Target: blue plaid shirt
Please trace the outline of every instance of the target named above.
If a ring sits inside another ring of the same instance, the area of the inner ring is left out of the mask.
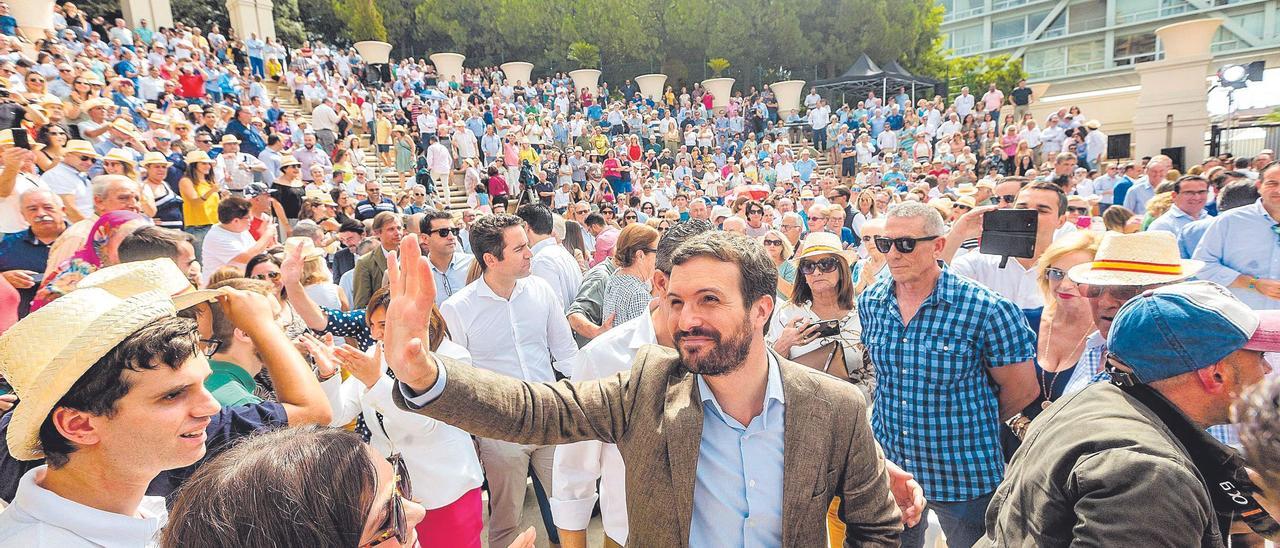
[[[883,276],[859,296],[858,309],[863,329],[862,338],[876,368],[878,385],[875,395],[872,422],[874,434],[883,447],[887,458],[914,474],[929,499],[943,502],[968,501],[993,492],[1003,478],[1004,463],[999,437],[999,404],[987,369],[1032,360],[1035,356],[1035,338],[1015,303],[966,278],[950,273],[945,265],[935,287],[907,326],[903,324],[891,274]]]

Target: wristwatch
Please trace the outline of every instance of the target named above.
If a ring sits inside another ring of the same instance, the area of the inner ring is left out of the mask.
[[[1257,276],[1253,276],[1249,283],[1248,288],[1248,289],[1255,290],[1256,292],[1257,288],[1256,283],[1261,279]]]

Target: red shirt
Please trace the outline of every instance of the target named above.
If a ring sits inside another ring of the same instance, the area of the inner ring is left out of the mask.
[[[178,81],[179,87],[178,94],[185,98],[200,98],[204,96],[205,92],[205,79],[203,75],[199,73],[193,73],[191,74],[182,74],[178,76]]]

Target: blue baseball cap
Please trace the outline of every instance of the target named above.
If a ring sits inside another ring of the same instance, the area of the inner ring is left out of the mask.
[[[1111,354],[1132,369],[1138,381],[1146,383],[1165,379],[1211,366],[1237,350],[1245,349],[1266,352],[1280,352],[1280,311],[1253,311],[1223,286],[1209,281],[1193,281],[1164,286],[1149,290],[1127,302],[1116,315],[1110,329],[1108,347]]]

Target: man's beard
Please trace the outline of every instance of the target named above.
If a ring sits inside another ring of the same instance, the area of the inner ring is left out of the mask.
[[[751,336],[749,329],[749,319],[744,316],[741,328],[729,340],[724,340],[722,334],[710,328],[700,327],[687,331],[677,331],[673,336],[676,348],[685,367],[692,372],[708,376],[718,376],[732,373],[741,367],[750,352]],[[711,348],[699,351],[695,354],[686,351],[681,343],[684,338],[691,336],[708,337],[716,343]]]

